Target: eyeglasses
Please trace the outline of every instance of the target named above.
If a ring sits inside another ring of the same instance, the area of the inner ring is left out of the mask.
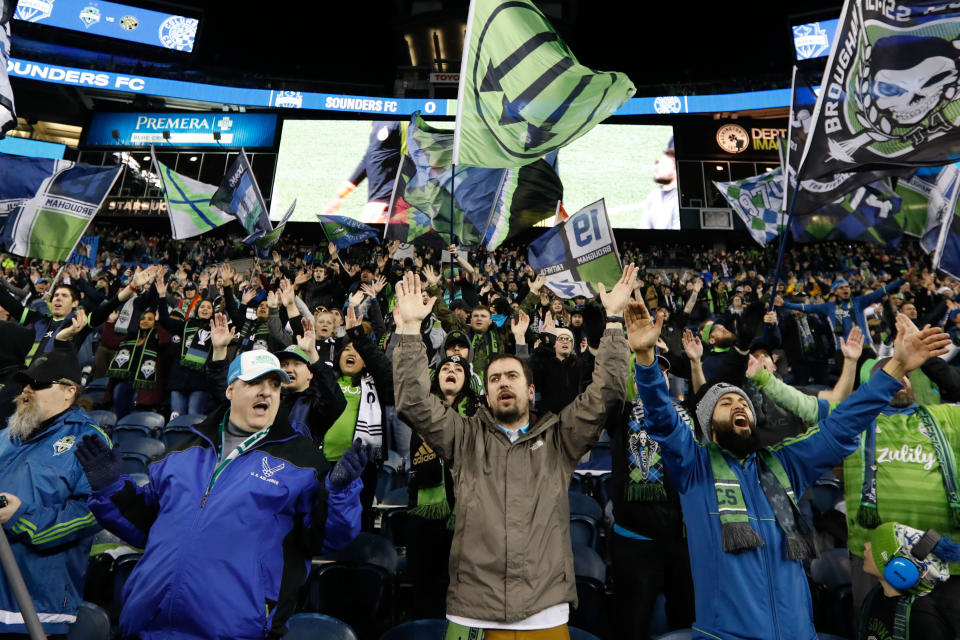
[[[557,343],[558,342],[573,342],[573,339],[567,336],[560,336],[556,338]]]
[[[55,384],[67,386],[75,386],[75,384],[69,381],[60,379],[62,380],[50,381],[42,381],[32,380],[28,381],[23,385],[26,387],[28,386],[35,391],[39,391],[49,389]]]

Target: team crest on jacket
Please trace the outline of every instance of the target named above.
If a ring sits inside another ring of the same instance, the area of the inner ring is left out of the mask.
[[[75,436],[71,435],[70,436],[66,436],[58,440],[53,444],[54,456],[57,456],[70,450],[75,445]]]

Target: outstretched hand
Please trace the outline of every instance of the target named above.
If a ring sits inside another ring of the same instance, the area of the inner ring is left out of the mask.
[[[627,301],[631,299],[631,293],[633,289],[639,269],[632,262],[625,267],[619,280],[608,293],[603,283],[598,284],[600,299],[608,316],[619,317],[623,316],[625,308],[627,307]]]
[[[907,374],[923,365],[929,359],[947,353],[947,348],[951,341],[950,335],[942,331],[940,327],[926,327],[922,330],[918,330],[908,318],[902,314],[898,314],[897,319],[898,332],[894,342],[894,355],[883,367],[884,371],[898,380]]]
[[[370,456],[370,445],[364,445],[358,437],[350,449],[345,451],[328,476],[328,484],[330,489],[334,491],[341,491],[347,488],[350,484],[361,476]]]
[[[406,271],[402,281],[398,283],[396,292],[397,302],[396,307],[399,320],[397,330],[398,334],[418,335],[421,323],[431,312],[437,297],[428,298],[425,302],[423,298],[423,286],[418,277],[411,271]]]
[[[703,351],[703,346],[700,337],[694,334],[690,329],[686,329],[682,336],[682,344],[684,352],[691,361],[698,362],[702,359]]]
[[[863,335],[861,330],[858,326],[854,326],[848,335],[846,339],[840,338],[841,350],[844,359],[856,362],[861,357],[863,342]]]
[[[636,356],[637,363],[648,366],[654,363],[655,359],[654,349],[660,336],[664,317],[660,314],[656,314],[656,322],[651,316],[645,304],[640,301],[631,301],[626,306],[624,318],[626,323],[627,339]]]

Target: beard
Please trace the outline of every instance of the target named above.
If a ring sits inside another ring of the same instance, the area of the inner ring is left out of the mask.
[[[9,418],[8,425],[8,434],[11,439],[18,438],[22,440],[26,439],[37,430],[43,421],[43,413],[40,407],[34,401],[26,405],[22,396],[18,396],[15,401],[17,408],[14,414]]]
[[[909,406],[915,402],[915,394],[913,389],[902,389],[898,391],[890,402],[890,405],[895,408],[904,408]]]
[[[714,426],[714,432],[717,444],[722,448],[730,452],[738,458],[744,458],[757,451],[762,447],[754,425],[752,425],[749,434],[745,435],[738,434],[733,427],[732,424],[722,428],[717,428],[716,423]]]
[[[714,346],[721,348],[729,348],[735,345],[737,339],[735,335],[731,335],[720,338],[714,338]]]
[[[663,185],[671,184],[675,179],[675,175],[671,176],[655,175],[653,179],[656,184]]]
[[[494,418],[501,424],[513,424],[523,416],[527,409],[527,405],[521,406],[519,397],[515,396],[513,406],[509,408],[503,408],[499,406],[495,406],[491,408],[491,412]]]

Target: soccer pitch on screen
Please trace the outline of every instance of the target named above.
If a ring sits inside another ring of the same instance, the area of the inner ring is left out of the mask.
[[[671,126],[602,124],[559,151],[558,167],[564,187],[564,205],[569,214],[603,197],[612,225],[617,228],[636,228],[642,201],[658,187],[652,180],[654,162],[665,150],[673,133]],[[272,195],[272,219],[280,218],[295,198],[298,204],[292,220],[312,222],[358,165],[366,152],[372,123],[366,120],[286,120],[283,124]],[[338,214],[358,219],[366,202],[367,186],[365,182],[348,196]],[[452,128],[453,122],[432,123],[439,128]]]

